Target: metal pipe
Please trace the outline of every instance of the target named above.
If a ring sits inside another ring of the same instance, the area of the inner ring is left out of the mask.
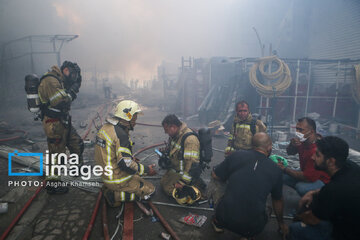
[[[159,219],[162,224],[164,227],[175,240],[180,240],[180,239],[175,232],[168,223],[163,217],[158,210],[150,200],[148,203],[150,207],[151,207],[153,211]]]
[[[203,210],[210,211],[214,211],[214,209],[212,208],[199,207],[187,206],[183,205],[175,204],[160,202],[152,202],[153,204],[158,205],[168,206],[182,208],[188,209]]]
[[[308,78],[307,91],[306,96],[305,111],[305,116],[307,116],[308,109],[309,95],[310,90],[311,74],[311,66],[312,62],[310,60],[308,70]]]
[[[335,99],[335,97],[317,96],[310,96],[307,98],[312,99]],[[293,98],[296,96],[279,96],[276,98]],[[352,97],[338,97],[338,99],[352,99]],[[306,98],[306,96],[297,96],[297,98]]]
[[[333,118],[334,119],[336,115],[336,110],[338,98],[339,86],[339,77],[340,65],[340,61],[338,61],[337,71],[336,78],[336,90],[335,95],[336,93],[334,103],[332,116]]]
[[[32,37],[29,38],[30,48],[30,53],[31,65],[31,69],[34,74],[35,72],[35,68],[33,54],[33,50]]]
[[[259,35],[255,27],[253,27],[253,29],[255,32],[260,46],[261,52],[261,57],[264,57],[264,47],[262,43]]]
[[[220,149],[215,148],[211,148],[215,151],[225,153],[225,151]]]
[[[136,125],[148,126],[155,127],[162,127],[162,125],[155,124],[151,124],[141,123],[137,122]]]
[[[293,114],[292,121],[295,122],[296,112],[297,99],[298,91],[298,84],[299,78],[300,64],[300,60],[298,60],[297,63],[296,79],[295,86],[295,90],[294,103]]]
[[[102,191],[100,191],[98,195],[97,201],[96,202],[95,207],[93,211],[92,216],[85,233],[82,239],[82,240],[86,240],[88,239],[94,224],[97,214],[99,208],[102,195]]]

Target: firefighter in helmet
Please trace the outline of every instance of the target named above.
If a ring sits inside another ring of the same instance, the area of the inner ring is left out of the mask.
[[[161,183],[162,188],[167,195],[171,196],[180,204],[191,204],[200,199],[201,194],[198,188],[194,186],[195,181],[199,180],[201,172],[199,165],[200,153],[200,143],[197,137],[192,134],[184,139],[183,150],[181,145],[182,139],[186,133],[192,132],[192,130],[187,127],[186,123],[180,121],[174,114],[170,114],[163,119],[162,123],[165,133],[169,135],[168,143],[165,149],[162,149],[163,154],[168,156],[168,170],[162,178]]]
[[[71,104],[76,98],[80,88],[82,79],[79,66],[75,63],[69,61],[65,61],[60,68],[57,66],[53,66],[49,72],[42,76],[38,89],[38,93],[41,103],[41,112],[43,128],[47,137],[48,148],[50,156],[53,154],[66,153],[66,146],[71,153],[79,154],[79,164],[82,165],[82,154],[84,149],[84,145],[83,141],[71,124],[71,117],[69,114]],[[60,181],[59,173],[50,171],[50,175],[46,177],[47,182],[46,189],[49,194],[58,193],[65,193],[69,190],[66,186],[62,186],[62,184],[47,184],[53,181],[57,182]],[[55,158],[57,164],[61,164],[56,160]]]
[[[109,205],[114,207],[119,206],[121,202],[139,200],[143,199],[147,201],[154,192],[156,188],[149,182],[142,179],[141,176],[146,175],[153,175],[157,173],[153,170],[154,165],[145,166],[137,161],[137,159],[133,157],[132,148],[133,143],[130,138],[129,132],[134,129],[138,115],[142,111],[136,102],[129,100],[123,100],[117,105],[114,115],[106,119],[106,122],[96,135],[95,156],[95,160],[98,165],[112,169],[112,174],[108,175],[104,174],[102,176],[105,187],[103,191]]]

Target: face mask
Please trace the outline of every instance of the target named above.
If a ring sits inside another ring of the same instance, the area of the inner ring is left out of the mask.
[[[298,137],[301,143],[302,142],[303,142],[307,140],[307,138],[304,138],[304,134],[303,134],[299,132],[295,132],[296,137]]]

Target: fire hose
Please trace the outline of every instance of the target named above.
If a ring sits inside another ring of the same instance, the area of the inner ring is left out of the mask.
[[[266,97],[272,97],[281,95],[291,84],[292,80],[290,70],[287,64],[283,61],[275,56],[270,56],[268,57],[260,58],[252,67],[249,73],[250,82],[256,89],[259,94]],[[276,71],[269,73],[265,73],[265,67],[267,64],[269,68],[271,64],[275,64],[279,67]],[[266,85],[258,80],[257,73],[259,73],[265,81],[268,80],[269,82],[274,81],[274,83],[269,83],[269,85]]]
[[[11,231],[15,225],[30,206],[33,201],[36,197],[41,191],[45,185],[45,181],[43,181],[42,185],[39,187],[37,189],[33,196],[29,199],[21,210],[13,220],[10,225],[6,228],[5,232],[1,235],[0,240],[5,240],[8,235]],[[100,190],[98,197],[98,199],[93,212],[92,218],[89,224],[83,239],[87,239],[91,231],[100,203],[99,199],[101,200],[102,193]],[[4,139],[0,139],[0,142],[4,141],[8,141],[20,138],[20,136],[15,136],[15,137]],[[20,132],[24,133],[24,137],[28,133],[22,130],[13,130],[16,132]],[[84,139],[90,131],[92,125],[90,125],[88,130],[87,132],[83,138]],[[101,107],[101,111],[102,111],[105,105],[104,105],[102,106]]]
[[[0,139],[0,142],[3,142],[10,141],[18,139],[22,137],[25,137],[27,134],[27,132],[22,130],[18,130],[17,129],[13,130],[9,130],[6,132],[18,132],[23,133],[23,136],[17,136],[19,135],[12,137]]]

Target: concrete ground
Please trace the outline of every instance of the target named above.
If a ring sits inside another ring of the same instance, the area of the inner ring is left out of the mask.
[[[31,239],[37,240],[64,239],[81,239],[85,232],[91,216],[98,193],[85,191],[71,186],[69,193],[62,195],[49,195],[44,191],[40,192],[36,199],[11,233],[7,239],[20,239],[24,240]],[[166,206],[156,206],[181,239],[239,239],[238,235],[228,231],[219,235],[214,232],[210,222],[213,212],[201,210],[191,210]],[[9,202],[9,208],[7,213],[0,214],[0,231],[1,235],[28,199],[36,191],[37,187],[20,187],[8,186],[8,181],[15,180],[32,180],[43,181],[42,177],[8,177],[7,172],[7,159],[0,157],[0,202]],[[8,143],[14,147],[27,149],[34,152],[46,150],[45,137],[40,122],[33,122],[26,109],[8,111],[3,120],[10,123],[15,127],[29,131],[29,137],[37,143],[32,145],[21,142],[14,142]],[[152,222],[150,217],[146,216],[134,205],[134,239],[144,240],[149,239],[160,239],[159,234],[165,231],[160,222]],[[167,137],[162,128],[137,125],[131,135],[132,139],[135,143],[134,150],[135,152],[143,147],[166,141]],[[75,105],[72,110],[74,125],[80,134],[86,130],[79,128],[81,122],[90,119],[95,113],[102,101],[97,101],[89,99],[83,100],[81,104]],[[161,111],[154,107],[145,107],[143,116],[138,117],[138,122],[158,125],[167,113]],[[288,216],[296,208],[299,198],[295,191],[284,186],[285,210],[283,215]],[[191,212],[200,215],[205,215],[208,219],[201,228],[185,225],[177,220]],[[256,239],[282,239],[277,232],[278,227],[275,219],[271,217],[264,230]],[[107,208],[110,237],[115,232],[118,222],[115,217],[121,208]],[[158,188],[152,200],[170,203],[176,202],[163,194],[159,185],[160,179],[148,179]],[[104,239],[101,220],[101,208],[89,239]],[[137,158],[144,159],[143,164],[157,164],[157,159],[152,149],[139,154]],[[227,141],[225,137],[214,137],[213,142],[213,148],[224,149]],[[84,158],[88,160],[88,164],[93,163],[93,145],[85,149]],[[223,153],[214,151],[214,156],[210,166],[215,166],[223,160]],[[210,170],[206,170],[202,176],[206,183],[210,181]],[[88,138],[92,140],[96,131],[94,127]],[[189,122],[190,127],[200,127],[196,122]],[[160,177],[165,171],[157,168]],[[114,239],[121,239],[121,235],[117,234]],[[206,202],[199,207],[209,207]],[[16,165],[13,167],[22,167]]]

